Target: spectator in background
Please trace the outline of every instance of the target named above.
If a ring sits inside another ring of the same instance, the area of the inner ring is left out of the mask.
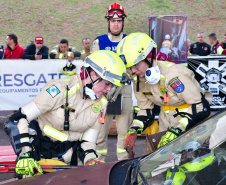
[[[89,55],[93,52],[90,50],[90,39],[86,38],[85,37],[82,41],[82,45],[84,49],[84,50],[81,51],[81,57],[79,57],[83,60]]]
[[[6,46],[7,46],[4,53],[4,58],[7,59],[21,59],[24,51],[26,49],[24,48],[19,45],[17,36],[14,34],[8,34],[6,38]]]
[[[226,33],[224,36],[224,41],[222,42],[226,42]]]
[[[73,58],[79,59],[81,55],[81,53],[75,50],[77,49],[74,48],[69,46],[68,40],[66,39],[61,39],[60,44],[54,47],[55,48],[51,51],[50,56],[51,59],[68,59],[69,63],[70,62],[75,59]]]
[[[0,59],[3,59],[4,53],[4,46],[2,44],[0,47]]]
[[[205,42],[204,41],[204,36],[205,36],[203,32],[199,32],[197,35],[198,39],[198,42],[191,44],[190,47],[189,52],[193,55],[206,56],[210,54],[211,52],[211,46]]]
[[[219,43],[217,39],[217,37],[215,33],[211,33],[208,37],[209,37],[209,41],[211,45],[213,45],[211,50],[211,54],[217,54],[217,52],[216,48]]]
[[[44,59],[48,59],[48,56],[49,48],[43,45],[44,43],[44,38],[41,36],[36,36],[35,39],[34,43],[33,43],[29,45],[28,45],[23,54],[22,58],[24,59],[37,60]]]

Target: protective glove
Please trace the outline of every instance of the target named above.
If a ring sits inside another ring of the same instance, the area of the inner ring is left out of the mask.
[[[98,164],[104,163],[104,161],[94,159],[90,159],[92,160],[87,161],[85,165],[86,166]]]
[[[135,142],[137,138],[137,134],[138,136],[137,132],[141,132],[144,130],[138,127],[131,127],[127,133],[126,132],[124,143],[124,147],[129,154],[129,149],[130,147],[133,151],[134,154],[134,148]]]
[[[43,171],[41,167],[37,161],[32,158],[31,159],[31,154],[29,153],[24,153],[19,156],[19,159],[16,165],[15,171],[17,174],[28,175],[34,175],[35,171],[37,171],[42,174],[43,174]]]
[[[182,130],[178,128],[173,128],[172,126],[169,130],[169,131],[166,132],[166,134],[162,136],[157,147],[158,148],[159,148],[167,144],[179,136],[180,133],[182,133]]]
[[[10,115],[9,120],[14,121],[18,121],[23,118],[27,119],[26,118],[26,115],[22,114],[21,109],[20,107],[19,110],[11,116]]]

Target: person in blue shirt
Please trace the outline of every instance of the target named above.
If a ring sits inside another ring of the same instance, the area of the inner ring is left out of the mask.
[[[129,127],[132,121],[132,108],[133,104],[132,99],[132,89],[131,85],[122,85],[121,89],[117,88],[117,95],[110,92],[107,95],[108,101],[109,101],[108,105],[107,114],[105,119],[105,123],[101,129],[98,139],[97,144],[97,149],[98,159],[105,161],[106,156],[108,151],[108,136],[109,130],[111,126],[112,121],[115,120],[117,129],[117,154],[118,160],[128,159],[128,153],[124,148],[123,143],[126,133],[126,131]],[[112,51],[116,53],[116,49],[118,44],[127,34],[123,34],[124,20],[127,16],[124,9],[121,5],[115,3],[110,5],[106,12],[105,18],[107,19],[108,33],[103,35],[99,36],[94,40],[92,50],[93,52],[97,50],[108,50]],[[116,114],[115,110],[119,110],[121,112]]]

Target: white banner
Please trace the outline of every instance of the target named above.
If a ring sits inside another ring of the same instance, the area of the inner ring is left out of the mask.
[[[20,107],[29,102],[40,92],[42,88],[49,80],[54,79],[58,79],[65,75],[62,73],[62,69],[66,64],[68,60],[54,60],[50,59],[35,61],[37,60],[24,60],[0,60],[0,110],[16,110]],[[74,60],[72,64],[75,64],[77,68],[77,73],[80,73],[81,68],[83,64],[83,60]]]

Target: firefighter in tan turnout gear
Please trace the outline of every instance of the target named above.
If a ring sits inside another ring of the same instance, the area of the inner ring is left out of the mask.
[[[195,80],[193,72],[184,66],[164,61],[157,61],[152,58],[151,60],[147,60],[147,56],[152,50],[152,57],[156,49],[156,44],[146,33],[132,33],[120,42],[117,48],[117,53],[124,61],[126,68],[130,69],[137,79],[134,83],[134,92],[137,99],[139,108],[141,109],[138,113],[125,137],[124,147],[127,148],[127,146],[134,147],[134,143],[138,134],[139,134],[149,126],[153,121],[154,116],[152,112],[154,104],[161,106],[161,109],[159,117],[159,132],[169,130],[165,135],[163,135],[159,143],[158,147],[161,147],[177,137],[182,132],[189,129],[210,115],[210,109],[209,104],[205,98],[198,82]]]
[[[132,90],[131,85],[127,84],[122,86],[121,89],[117,88],[116,94],[109,92],[107,96],[109,102],[104,126],[102,127],[98,138],[97,147],[98,159],[105,161],[106,156],[108,151],[108,135],[111,124],[114,117],[115,117],[117,130],[117,156],[118,160],[128,159],[128,155],[126,151],[123,146],[123,142],[127,131],[132,121]],[[120,4],[114,3],[107,9],[105,18],[107,19],[108,29],[108,34],[102,35],[97,37],[93,44],[92,51],[101,50],[108,50],[116,52],[116,48],[121,39],[127,36],[123,32],[124,22],[124,18],[127,17],[124,9]],[[121,110],[121,112],[115,112],[115,110]],[[116,99],[112,99],[113,96]],[[118,96],[115,95],[118,94]]]
[[[59,45],[56,45],[50,53],[50,58],[53,59],[66,59],[70,62],[75,59],[79,59],[81,57],[81,53],[77,51],[76,50],[74,47],[70,47],[69,44],[68,40],[66,39],[61,39]]]
[[[19,174],[26,174],[33,175],[33,168],[42,173],[42,170],[37,161],[43,158],[50,159],[52,158],[60,160],[72,165],[82,164],[89,165],[103,163],[97,159],[96,150],[96,143],[100,128],[104,122],[104,116],[106,111],[107,101],[105,94],[110,91],[113,86],[119,86],[126,80],[126,72],[125,67],[121,59],[114,52],[101,50],[95,52],[88,56],[84,62],[83,70],[79,75],[75,75],[61,79],[53,80],[49,81],[43,88],[41,92],[30,102],[20,108],[18,112],[11,116],[4,126],[6,133],[10,136],[11,142],[16,154],[19,156],[15,171]],[[35,120],[38,116],[38,121]]]

